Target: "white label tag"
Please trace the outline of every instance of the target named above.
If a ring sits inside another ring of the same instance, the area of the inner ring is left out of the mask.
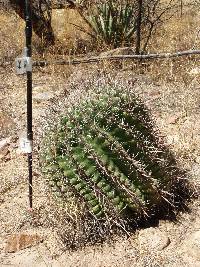
[[[32,153],[32,141],[27,139],[28,138],[21,138],[20,141],[20,148],[23,153]]]
[[[17,74],[24,74],[28,71],[32,71],[32,59],[29,57],[18,57],[20,58],[16,58],[15,63],[16,70]]]

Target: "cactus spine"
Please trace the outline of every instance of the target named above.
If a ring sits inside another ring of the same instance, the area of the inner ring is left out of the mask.
[[[127,213],[139,216],[148,215],[153,210],[157,208],[173,202],[172,184],[177,174],[173,158],[167,149],[161,144],[148,111],[135,95],[119,90],[104,90],[88,101],[82,101],[81,105],[69,111],[61,120],[53,134],[54,144],[49,144],[44,158],[47,173],[51,172],[51,176],[56,178],[51,178],[51,183],[59,191],[61,187],[72,188],[78,199],[85,202],[90,212],[98,218],[105,216],[113,212],[119,216],[126,216]]]

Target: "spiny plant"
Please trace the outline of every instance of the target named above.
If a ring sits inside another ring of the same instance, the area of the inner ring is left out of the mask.
[[[111,0],[104,3],[98,4],[96,9],[95,14],[90,15],[86,20],[97,37],[97,39],[105,44],[114,48],[119,47],[123,45],[127,46],[131,44],[133,39],[134,34],[136,29],[135,8],[135,4],[123,3],[118,3],[115,1]]]
[[[176,206],[178,203],[176,190],[181,188],[182,174],[176,166],[176,162],[172,154],[165,146],[156,128],[148,110],[135,94],[127,90],[107,86],[106,88],[98,88],[78,104],[66,111],[66,115],[62,116],[54,129],[46,138],[42,157],[43,167],[53,191],[59,197],[64,201],[72,197],[76,199],[78,203],[84,203],[89,213],[93,215],[96,219],[112,217],[122,218],[132,218],[151,217],[155,212],[163,209]]]

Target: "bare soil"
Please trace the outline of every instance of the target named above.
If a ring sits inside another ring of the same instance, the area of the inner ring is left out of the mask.
[[[0,124],[1,128],[0,139],[11,137],[6,154],[0,158],[0,266],[85,266],[99,267],[104,266],[136,266],[152,266],[177,267],[181,266],[190,267],[200,267],[200,201],[199,197],[200,173],[200,93],[199,74],[191,77],[191,83],[187,85],[175,82],[166,84],[152,81],[147,75],[136,75],[132,70],[123,70],[115,71],[114,75],[121,76],[129,81],[144,101],[151,109],[160,130],[178,158],[180,166],[187,170],[189,179],[194,186],[197,197],[193,197],[188,205],[188,210],[177,213],[176,221],[162,220],[144,229],[139,229],[128,237],[115,237],[113,242],[106,242],[100,245],[90,246],[74,251],[66,250],[65,245],[57,232],[62,229],[62,225],[58,226],[56,215],[51,206],[52,201],[43,178],[40,173],[37,157],[37,152],[40,142],[40,138],[44,130],[42,126],[49,108],[62,102],[63,92],[66,96],[71,93],[69,84],[75,79],[80,81],[86,77],[88,70],[81,67],[75,67],[70,70],[66,76],[64,69],[58,72],[51,69],[41,70],[35,70],[33,77],[33,111],[35,146],[33,156],[34,175],[33,184],[34,194],[33,198],[34,210],[30,211],[28,207],[27,157],[20,153],[19,144],[19,138],[26,129],[26,102],[25,98],[26,82],[25,77],[16,75],[11,68],[4,69],[0,67],[0,78],[1,82],[0,89]],[[36,233],[42,237],[43,242],[39,242],[33,246],[11,253],[5,251],[6,244],[9,237],[16,233]],[[45,93],[46,98],[39,99],[41,93]],[[47,222],[51,218],[51,227]],[[91,74],[92,66],[88,68]],[[94,69],[94,73],[99,71]]]

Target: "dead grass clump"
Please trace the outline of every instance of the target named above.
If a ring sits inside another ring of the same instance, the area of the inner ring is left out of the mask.
[[[1,35],[0,42],[0,65],[8,61],[14,61],[15,57],[22,52],[22,50],[24,46],[24,22],[17,17],[14,13],[10,12],[7,13],[2,10],[0,10],[0,37]]]
[[[53,10],[52,15],[52,25],[57,41],[55,47],[55,53],[71,55],[76,54],[84,54],[90,51],[94,44],[92,41],[90,36],[85,32],[90,32],[89,26],[85,22],[81,16],[76,10],[70,9]]]
[[[121,62],[115,64],[111,62],[109,68],[113,68],[113,71],[119,68],[123,69],[123,71],[134,71],[135,74],[139,75],[143,75],[149,78],[153,82],[158,85],[175,84],[173,85],[184,84],[185,86],[189,86],[192,84],[200,82],[200,65],[198,59],[200,55],[196,55],[196,56],[165,59],[145,60],[136,61],[134,62],[129,60]],[[109,66],[109,62],[107,62],[108,67]],[[106,64],[104,64],[105,68],[106,70]]]

